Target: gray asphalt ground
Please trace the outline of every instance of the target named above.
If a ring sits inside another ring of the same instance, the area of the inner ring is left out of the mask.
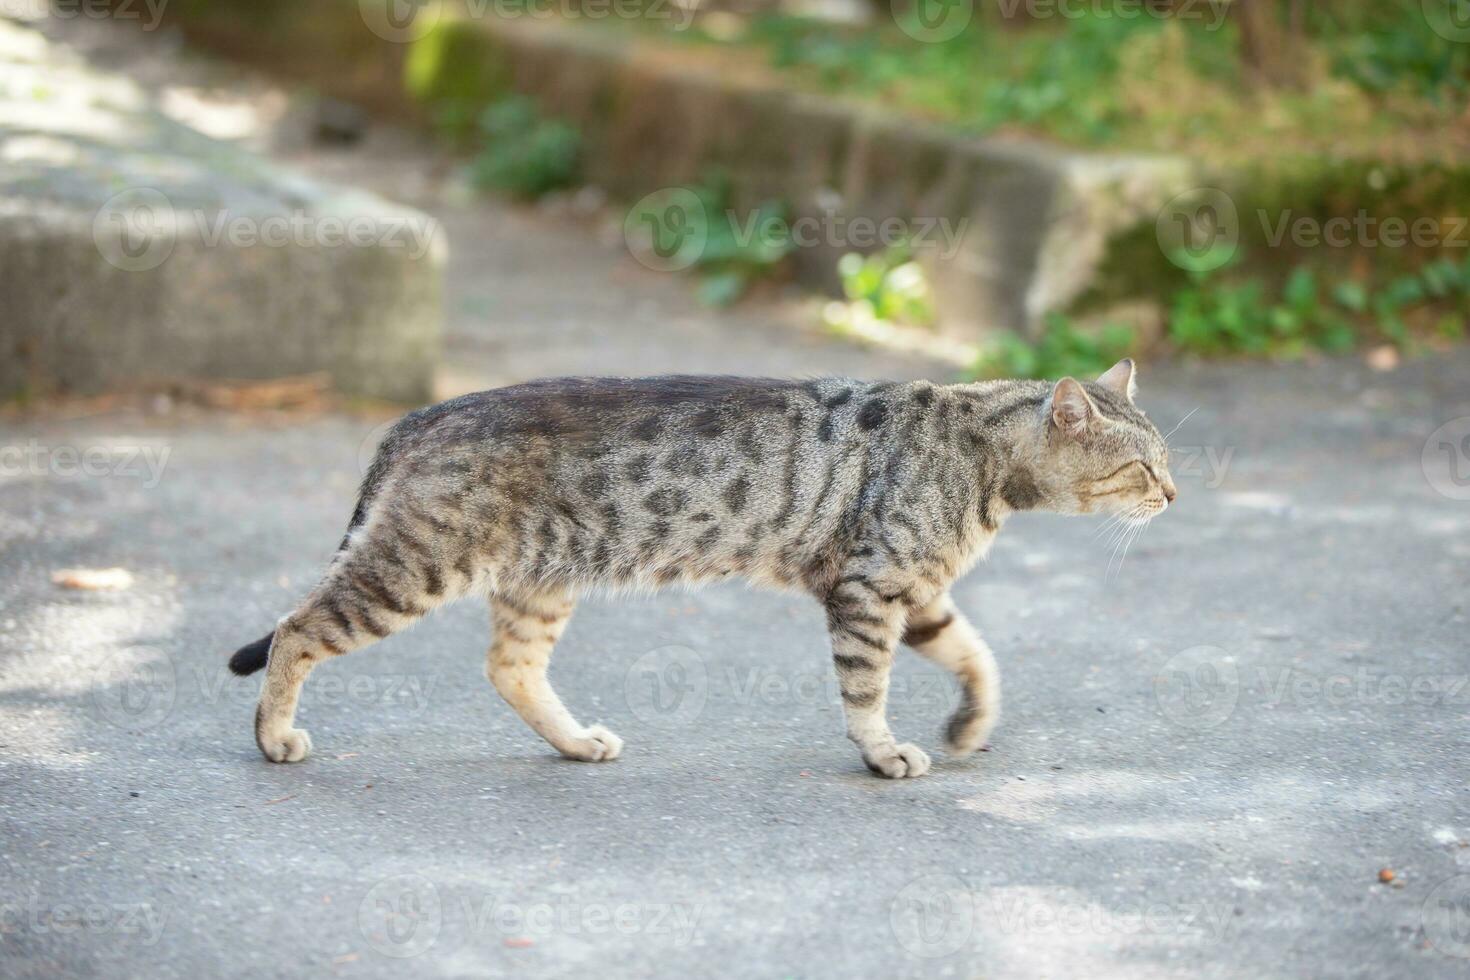
[[[808,599],[733,588],[584,602],[553,660],[553,683],[584,722],[603,721],[628,741],[622,759],[599,766],[560,761],[499,699],[482,676],[488,614],[471,601],[315,672],[301,706],[317,750],[300,766],[262,761],[249,733],[257,682],[227,675],[226,655],[264,632],[309,586],[339,539],[378,419],[341,413],[228,415],[178,407],[0,416],[0,973],[8,977],[392,976],[1109,977],[1461,977],[1470,973],[1470,669],[1465,602],[1470,562],[1470,428],[1436,429],[1470,414],[1470,358],[1460,351],[1377,374],[1357,364],[1143,366],[1141,402],[1172,436],[1179,499],[1117,563],[1096,522],[1021,515],[955,594],[995,646],[1005,679],[1004,719],[990,751],[956,762],[938,752],[940,726],[956,698],[944,675],[904,653],[890,698],[894,730],[935,752],[935,769],[919,781],[873,779],[845,739],[819,612]],[[437,205],[427,191],[416,201],[444,217],[458,257],[450,279],[452,388],[556,372],[681,369],[945,377],[936,365],[860,350],[770,323],[781,311],[758,306],[725,318],[697,311],[684,280],[647,273],[581,225],[492,204]],[[391,188],[413,161],[404,153],[281,153],[306,168]],[[123,591],[64,591],[50,577],[69,567],[129,569],[136,581]],[[94,475],[77,474],[66,450],[91,451]]]

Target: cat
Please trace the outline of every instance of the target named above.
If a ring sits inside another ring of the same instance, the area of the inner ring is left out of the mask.
[[[561,755],[588,762],[616,759],[624,743],[606,727],[576,721],[547,682],[548,660],[581,591],[688,584],[739,576],[758,584],[806,591],[824,605],[848,732],[870,770],[889,779],[921,776],[931,764],[923,749],[895,740],[884,717],[889,670],[900,641],[950,671],[962,686],[962,701],[944,729],[947,749],[960,757],[984,745],[999,715],[999,680],[992,652],[950,599],[949,586],[983,556],[1009,513],[1038,509],[1074,515],[1104,510],[1132,523],[1150,520],[1176,498],[1163,437],[1135,406],[1135,365],[1124,359],[1093,382],[1002,381],[953,384],[676,376],[635,379],[549,379],[468,395],[413,412],[388,431],[366,475],[348,530],[320,583],[269,635],[235,652],[229,667],[239,676],[268,668],[255,720],[256,744],[271,762],[299,762],[312,747],[307,732],[293,727],[300,687],[314,665],[400,631],[439,605],[471,593],[488,595],[495,625],[486,671],[496,690]]]

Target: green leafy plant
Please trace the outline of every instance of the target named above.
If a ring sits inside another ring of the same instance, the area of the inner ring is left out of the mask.
[[[578,179],[581,138],[577,130],[566,122],[543,118],[531,100],[522,96],[510,96],[491,104],[479,115],[476,127],[482,147],[470,164],[470,176],[476,186],[530,199],[572,185]],[[452,116],[447,122],[456,122]]]
[[[1094,330],[1081,328],[1065,315],[1053,314],[1046,318],[1040,335],[1032,342],[1013,333],[1004,334],[982,351],[974,371],[980,377],[1056,378],[1061,376],[1092,377],[1104,371],[1133,351],[1136,341],[1135,331],[1127,325],[1109,324]]]
[[[930,328],[935,322],[935,312],[926,277],[907,246],[895,245],[870,255],[849,253],[842,256],[836,266],[847,302],[830,305],[824,315],[830,325],[839,327],[861,321],[877,321]]]
[[[1363,338],[1384,341],[1409,349],[1425,334],[1445,339],[1463,338],[1470,309],[1470,257],[1461,263],[1442,257],[1417,270],[1377,283],[1348,279],[1330,281],[1308,265],[1294,267],[1276,287],[1259,276],[1239,277],[1233,268],[1192,273],[1190,285],[1172,295],[1167,309],[1169,342],[1179,351],[1207,355],[1245,355],[1293,358],[1314,351],[1341,353],[1353,349]],[[1132,350],[1135,338],[1127,326],[1085,330],[1063,315],[1051,315],[1040,335],[1032,340],[1007,333],[985,348],[975,369],[978,376],[1053,377],[1066,374],[1083,376],[1101,371]]]
[[[1324,286],[1318,273],[1308,266],[1294,267],[1279,290],[1272,291],[1259,276],[1236,281],[1217,273],[1196,273],[1191,286],[1175,294],[1169,312],[1169,338],[1179,349],[1204,354],[1244,354],[1294,357],[1313,349],[1336,353],[1352,349],[1361,337],[1376,334],[1402,348],[1414,343],[1409,321],[1435,318],[1434,331],[1442,336],[1458,336],[1463,330],[1463,315],[1470,300],[1470,265],[1440,258],[1414,273],[1404,274],[1377,285],[1349,279]]]
[[[1351,349],[1357,336],[1339,304],[1324,300],[1315,272],[1305,266],[1294,269],[1277,297],[1272,295],[1263,281],[1253,277],[1240,282],[1218,281],[1205,274],[1196,276],[1194,285],[1175,294],[1169,313],[1169,337],[1182,350],[1211,354],[1245,353],[1258,355],[1297,356],[1309,349],[1340,351]]]
[[[1248,160],[1285,148],[1345,153],[1345,139],[1366,155],[1383,154],[1397,136],[1432,143],[1443,153],[1453,154],[1462,140],[1462,108],[1470,99],[1470,46],[1440,36],[1461,0],[1382,0],[1316,5],[1291,55],[1303,82],[1262,92],[1260,72],[1242,55],[1243,40],[1230,3],[1153,4],[1152,16],[1139,16],[1136,3],[1085,3],[1063,16],[998,18],[975,11],[964,30],[953,38],[922,41],[944,9],[940,0],[916,0],[894,6],[893,16],[867,28],[774,12],[753,14],[732,31],[727,20],[674,35],[681,42],[709,43],[750,50],[791,81],[879,103],[975,132],[1018,128],[1069,143],[1130,146]],[[1270,112],[1270,125],[1262,127],[1262,111]],[[649,22],[645,30],[669,30]]]
[[[678,208],[678,221],[670,226],[671,216],[658,198],[649,199],[646,209],[631,216],[633,223],[651,228],[654,235],[671,248],[692,238],[694,258],[691,267],[700,276],[696,294],[701,303],[715,307],[728,306],[739,300],[756,281],[775,275],[794,246],[786,219],[786,207],[781,201],[765,201],[753,210],[742,213],[730,206],[731,193],[729,181],[716,175],[699,185],[680,190],[692,194],[698,206]]]

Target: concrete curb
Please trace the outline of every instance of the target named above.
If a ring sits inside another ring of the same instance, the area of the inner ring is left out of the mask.
[[[10,78],[0,128],[0,364],[0,396],[95,391],[175,377],[266,378],[325,370],[344,393],[408,402],[427,399],[438,354],[441,282],[446,248],[440,231],[428,216],[361,192],[311,181],[181,126],[153,110],[146,95],[123,78],[96,72],[34,31],[0,20],[0,53]]]
[[[468,18],[448,4],[421,6],[424,25],[385,39],[382,26],[369,27],[371,3],[339,0],[335,22],[317,5],[285,5],[269,0],[270,46],[240,35],[229,6],[186,4],[169,15],[196,42],[278,67],[333,92],[382,106],[401,104],[405,90],[421,105],[485,103],[513,90],[534,97],[544,111],[575,122],[587,141],[586,177],[628,201],[661,189],[698,183],[714,169],[729,178],[737,210],[774,198],[787,202],[792,217],[828,231],[861,218],[875,224],[897,219],[914,231],[944,221],[959,234],[956,247],[921,249],[946,332],[969,340],[997,328],[1034,333],[1049,312],[1069,309],[1092,290],[1116,240],[1151,227],[1165,202],[1201,182],[1194,166],[1176,158],[1073,153],[1035,142],[969,138],[886,111],[780,88],[774,81],[732,74],[696,58],[662,59],[646,41],[539,19]],[[843,252],[873,250],[831,234],[793,254],[799,276],[809,284],[836,289],[836,260]],[[393,79],[389,66],[402,65],[402,79]]]

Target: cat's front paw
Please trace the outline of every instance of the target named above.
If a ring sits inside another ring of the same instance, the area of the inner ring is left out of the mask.
[[[956,757],[965,757],[986,745],[995,721],[994,714],[982,714],[967,705],[957,710],[946,725],[944,743],[949,754]]]
[[[263,754],[269,761],[277,763],[288,763],[301,761],[311,752],[312,744],[308,732],[301,729],[288,729],[277,736],[262,734],[257,741]]]
[[[586,729],[581,737],[572,741],[560,750],[567,758],[587,762],[610,761],[617,758],[621,752],[623,745],[622,739],[601,725],[595,725]]]
[[[920,748],[910,743],[885,746],[870,752],[864,752],[864,760],[871,771],[886,778],[896,779],[922,776],[929,770],[930,762],[928,755]]]

